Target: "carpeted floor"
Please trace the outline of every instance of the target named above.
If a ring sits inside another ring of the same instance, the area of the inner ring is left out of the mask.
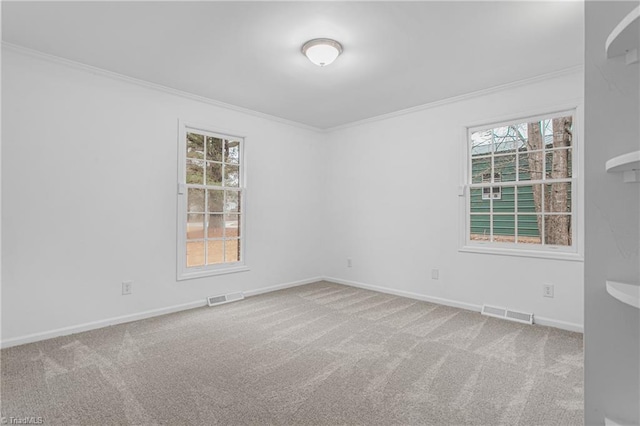
[[[474,312],[323,282],[254,297],[213,308],[202,308],[2,350],[1,367],[2,417],[42,417],[45,424],[109,425],[114,424],[229,424],[423,425],[581,425],[583,421],[583,335],[541,326],[532,326],[486,317]]]

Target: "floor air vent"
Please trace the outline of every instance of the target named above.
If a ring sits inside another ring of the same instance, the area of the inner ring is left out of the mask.
[[[244,294],[240,292],[241,293],[234,293],[223,295],[215,296],[211,296],[207,297],[207,301],[209,306],[214,306],[222,304],[236,301],[244,299]]]
[[[481,313],[485,315],[494,317],[523,323],[528,324],[533,324],[533,314],[514,311],[503,308],[496,307],[485,305],[483,305]]]

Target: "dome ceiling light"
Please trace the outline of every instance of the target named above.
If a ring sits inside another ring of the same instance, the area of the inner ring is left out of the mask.
[[[338,42],[334,40],[325,38],[319,38],[308,41],[303,45],[301,50],[303,54],[305,54],[312,63],[321,67],[331,64],[343,51],[342,45]]]

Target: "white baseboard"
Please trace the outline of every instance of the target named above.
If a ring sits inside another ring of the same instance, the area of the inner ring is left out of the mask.
[[[248,297],[275,291],[299,286],[309,284],[320,281],[324,279],[323,277],[315,277],[312,278],[271,286],[253,290],[245,291],[244,294],[247,298]]]
[[[206,296],[200,300],[177,305],[109,318],[77,325],[60,328],[21,336],[0,341],[0,348],[6,348],[72,334],[135,321],[190,309],[207,306]],[[323,277],[318,277],[257,289],[251,290],[244,292],[247,297],[320,281]]]
[[[139,320],[166,314],[172,313],[204,306],[207,304],[206,299],[157,309],[156,309],[90,322],[78,325],[70,326],[26,335],[14,338],[7,339],[0,342],[0,347],[5,348],[34,342],[96,329],[105,327]]]
[[[366,289],[383,293],[391,294],[403,297],[449,306],[477,312],[481,312],[482,306],[454,300],[442,298],[411,292],[357,282],[330,277],[324,277],[323,280],[349,286]],[[534,316],[534,323],[539,325],[557,328],[575,332],[583,333],[584,329],[583,325],[558,320]]]
[[[539,325],[552,327],[566,330],[580,333],[584,333],[584,326],[580,324],[572,323],[559,320],[551,319],[543,317],[536,317],[534,314],[534,323]]]
[[[329,277],[325,277],[324,280],[344,285],[366,289],[413,299],[449,306],[477,312],[480,312],[482,307],[478,305],[447,299],[411,292],[385,287],[371,285],[363,283],[352,281]]]

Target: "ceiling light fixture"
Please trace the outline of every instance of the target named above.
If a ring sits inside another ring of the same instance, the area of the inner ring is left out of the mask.
[[[334,40],[325,38],[319,38],[308,41],[303,45],[301,50],[303,54],[305,54],[311,62],[321,67],[331,64],[343,51],[342,45],[338,42]]]

